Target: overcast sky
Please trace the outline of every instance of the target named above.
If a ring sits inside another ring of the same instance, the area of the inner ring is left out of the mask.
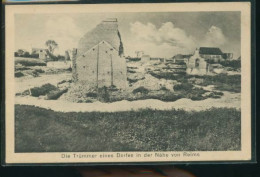
[[[45,48],[44,44],[46,40],[50,39],[54,40],[58,43],[59,47],[56,51],[56,53],[64,54],[64,50],[76,48],[79,40],[84,34],[92,29],[103,20],[107,18],[117,18],[126,56],[135,56],[135,51],[141,51],[154,57],[171,57],[178,53],[185,54],[193,53],[196,48],[201,46],[210,47],[219,47],[224,52],[230,52],[234,53],[234,58],[240,57],[240,12],[174,12],[166,13],[105,13],[93,14],[95,13],[74,14],[16,14],[15,19],[15,49],[25,49],[29,51],[34,47]]]

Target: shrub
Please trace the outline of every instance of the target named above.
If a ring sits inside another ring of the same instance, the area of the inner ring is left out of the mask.
[[[150,72],[151,75],[159,79],[174,80],[176,79],[173,73],[171,72]]]
[[[168,91],[168,89],[164,86],[159,89],[163,91]]]
[[[24,96],[29,95],[30,95],[30,94],[29,90],[26,90],[21,93],[17,95],[26,95]]]
[[[97,93],[95,92],[89,92],[85,95],[88,97],[95,97],[93,98],[97,97]]]
[[[165,102],[170,101],[175,101],[182,98],[182,96],[178,94],[175,94],[171,92],[165,92],[167,93],[163,94],[152,96],[149,98],[156,99],[163,101],[167,101]]]
[[[215,88],[222,91],[227,91],[231,92],[240,93],[241,91],[241,85],[234,85],[230,84],[232,85],[226,84],[221,84],[223,85],[219,84],[221,85],[216,85]]]
[[[225,95],[221,92],[214,91],[213,94],[215,95],[222,96]]]
[[[39,75],[39,73],[37,71],[33,70],[30,74],[34,77],[38,77]]]
[[[203,82],[199,85],[207,86],[208,85],[214,85],[216,89],[223,91],[228,91],[237,93],[241,92],[241,75],[236,75],[218,74],[220,75],[212,76],[201,76],[199,77],[203,78]]]
[[[70,68],[66,69],[67,71],[71,72],[72,70],[71,66]]]
[[[35,97],[36,97],[48,94],[50,92],[59,89],[53,85],[48,83],[49,84],[45,84],[40,87],[35,87],[30,89],[31,91],[31,95]]]
[[[138,69],[138,67],[135,67],[127,66],[127,69]]]
[[[64,61],[65,60],[65,56],[59,55],[57,56],[57,60]]]
[[[192,97],[190,99],[194,101],[197,101],[206,99],[206,97],[204,97],[201,95],[197,94],[197,95],[190,96]]]
[[[110,95],[107,87],[103,86],[105,87],[99,88],[98,87],[98,92],[97,97],[98,95],[98,100],[102,102],[109,102],[110,100]]]
[[[30,68],[29,67],[25,67],[21,66],[23,67],[15,66],[15,71],[19,71],[30,70]]]
[[[179,82],[187,82],[189,78],[193,77],[191,75],[187,75],[185,71],[175,71],[174,73],[172,72],[155,72],[151,71],[151,72],[148,73],[150,74],[154,77],[158,78],[159,79],[173,80],[177,80]]]
[[[45,71],[41,69],[37,69],[33,70],[36,71],[38,73],[44,73]]]
[[[173,87],[175,91],[191,91],[193,87],[193,85],[189,83],[182,83],[180,84],[174,85],[174,87]]]
[[[208,97],[202,95],[207,92],[207,91],[201,88],[196,88],[192,89],[189,93],[187,93],[186,97],[190,99],[195,101],[196,100],[203,100],[207,98]]]
[[[136,94],[138,93],[145,94],[149,93],[149,90],[144,87],[140,86],[142,87],[139,87],[133,90],[133,93]]]
[[[60,96],[68,91],[67,87],[66,89],[60,90],[56,90],[50,91],[47,95],[47,99],[50,100],[55,100],[59,98]]]
[[[32,53],[30,57],[33,58],[39,58],[39,54],[37,53]]]
[[[213,85],[221,83],[220,84],[226,83],[224,84],[240,84],[241,82],[241,76],[239,75],[233,75],[221,74],[217,74],[219,75],[211,76],[201,76],[199,77],[204,79],[203,85]]]
[[[23,57],[27,57],[25,58],[30,57],[30,53],[28,52],[24,52],[24,53]]]
[[[112,86],[108,87],[108,90],[112,92],[120,90],[114,85],[110,85]]]
[[[126,58],[130,61],[140,61],[142,59],[140,58],[134,58],[128,57],[130,58]]]
[[[224,95],[222,92],[218,92],[214,91],[210,93],[207,95],[207,98],[216,98],[214,99],[218,98],[222,98],[220,97]]]
[[[240,69],[241,67],[241,61],[239,60],[224,60],[226,61],[221,61],[220,63],[221,65],[226,67],[230,67],[236,70],[236,69]]]
[[[128,73],[136,73],[136,71],[132,70],[127,70]]]
[[[214,93],[210,93],[208,96],[208,98],[216,98],[214,99],[218,98],[222,98],[221,97],[220,95],[215,95]]]
[[[127,80],[131,85],[131,83],[135,83],[139,80],[137,79],[133,79],[127,78]]]
[[[25,75],[21,72],[15,72],[15,77],[21,77]]]
[[[59,84],[57,85],[62,84],[64,83],[68,81],[65,80],[63,80],[57,83]]]

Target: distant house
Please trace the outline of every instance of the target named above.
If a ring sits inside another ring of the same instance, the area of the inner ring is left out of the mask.
[[[137,62],[141,60],[141,58],[135,57],[131,57],[129,56],[125,58],[127,62]]]
[[[193,55],[188,55],[179,54],[175,55],[172,59],[173,63],[187,63],[188,59]]]
[[[23,49],[19,49],[15,52],[15,56],[18,57],[28,57],[29,56],[29,52]]]
[[[142,55],[141,60],[143,62],[149,62],[151,58],[150,55]]]
[[[38,54],[39,55],[39,59],[47,59],[47,49],[37,48],[32,48],[32,53],[31,54],[33,55]]]
[[[199,49],[199,53],[200,57],[204,58],[206,61],[217,62],[215,63],[225,60],[230,59],[234,56],[233,55],[232,53],[224,53],[220,50],[222,49],[211,47],[200,47]]]
[[[155,58],[150,58],[151,61],[158,62],[165,62],[166,60],[167,59],[163,58],[153,57]]]
[[[202,47],[199,48],[199,53],[200,57],[204,58],[205,60],[210,61],[218,62],[222,60],[223,60],[223,56],[222,58],[223,54],[222,51],[218,48]]]
[[[224,53],[222,57],[226,60],[229,60],[233,59],[233,53]]]

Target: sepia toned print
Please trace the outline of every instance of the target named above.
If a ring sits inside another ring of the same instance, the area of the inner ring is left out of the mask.
[[[6,163],[40,163],[151,162],[251,160],[250,68],[250,3],[214,3],[214,7],[207,3],[177,4],[155,4],[73,5],[57,5],[24,6],[27,11],[17,8],[20,6],[7,6],[6,11],[6,34],[6,66],[7,74],[6,85],[9,89],[6,93],[8,103],[6,121]]]

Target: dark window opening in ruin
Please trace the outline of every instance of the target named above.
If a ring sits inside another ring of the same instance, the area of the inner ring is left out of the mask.
[[[40,52],[43,52],[41,49]]]
[[[196,59],[195,62],[195,67],[198,68],[199,66],[199,59]]]
[[[85,66],[82,67],[85,69]]]
[[[112,47],[110,50],[113,51]]]
[[[94,51],[95,51],[94,47],[93,50]]]
[[[85,57],[85,55],[82,55],[82,57]]]
[[[107,73],[108,74],[110,74],[109,70]]]
[[[104,51],[107,53],[108,53],[108,51]]]

